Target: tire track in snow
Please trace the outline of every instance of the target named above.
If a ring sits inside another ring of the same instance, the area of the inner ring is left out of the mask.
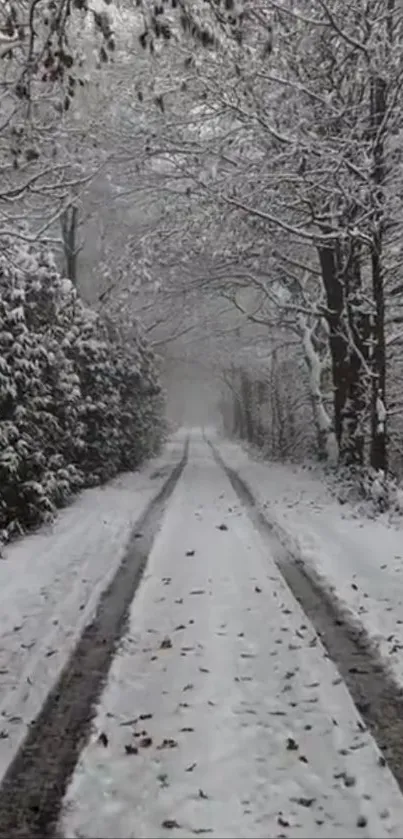
[[[144,569],[156,534],[161,524],[166,505],[182,473],[188,458],[189,439],[185,441],[183,455],[136,526],[129,541],[124,557],[112,581],[101,596],[94,619],[85,629],[72,655],[34,722],[30,727],[27,737],[7,771],[0,789],[0,837],[15,839],[54,838],[59,809],[70,777],[89,734],[96,701],[100,695],[117,646],[126,629],[130,606]]]
[[[315,628],[329,656],[337,667],[347,686],[357,709],[378,745],[392,773],[403,792],[403,690],[395,681],[385,661],[378,654],[363,627],[354,625],[346,614],[342,604],[324,589],[319,578],[311,574],[301,559],[290,554],[281,544],[267,515],[262,513],[250,487],[235,471],[224,462],[215,446],[207,439],[217,463],[226,473],[233,487],[261,536],[267,540],[273,557],[288,586]]]

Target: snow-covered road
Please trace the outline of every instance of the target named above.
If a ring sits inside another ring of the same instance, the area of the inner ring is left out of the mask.
[[[362,627],[390,668],[395,679],[403,686],[403,525],[401,516],[393,516],[390,510],[372,520],[348,503],[342,505],[330,492],[325,476],[295,464],[270,463],[256,457],[257,453],[247,451],[236,441],[215,440],[223,462],[234,470],[249,488],[256,504],[270,524],[277,538],[291,555],[303,562],[308,572],[332,598],[336,598],[346,617],[358,627]]]
[[[0,778],[4,776],[27,733],[29,726],[37,715],[86,626],[91,622],[101,595],[113,577],[123,558],[131,532],[182,455],[184,438],[179,434],[172,438],[160,457],[144,465],[138,472],[122,474],[104,486],[84,491],[69,507],[61,511],[53,524],[8,546],[0,562]]]
[[[368,734],[334,665],[329,661],[314,630],[286,586],[265,544],[250,522],[224,472],[217,465],[206,442],[194,435],[190,444],[189,461],[171,499],[131,611],[130,626],[115,659],[94,722],[93,736],[81,756],[66,795],[60,827],[66,837],[145,837],[208,835],[215,837],[311,837],[402,836],[403,799],[372,738]]]

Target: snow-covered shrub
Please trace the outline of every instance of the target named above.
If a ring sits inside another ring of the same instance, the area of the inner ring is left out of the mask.
[[[85,486],[93,486],[115,475],[119,470],[136,468],[144,458],[157,450],[163,435],[163,406],[155,362],[145,343],[135,336],[128,341],[81,302],[71,282],[60,278],[51,255],[44,250],[18,250],[9,245],[6,251],[0,250],[0,532],[6,539],[50,517],[56,508],[68,502],[71,495]]]
[[[78,461],[85,475],[87,485],[95,485],[115,475],[120,467],[120,442],[119,438],[120,400],[117,371],[116,349],[108,339],[105,328],[97,314],[81,306],[76,308],[74,321],[65,338],[65,352],[72,362],[79,379],[81,394],[79,409],[79,421],[83,430],[83,444]]]
[[[387,513],[392,516],[400,516],[403,512],[403,495],[396,479],[390,474],[386,475],[382,470],[376,470],[371,467],[354,467],[342,467],[335,471],[327,470],[327,477],[330,482],[331,490],[340,503],[352,505],[358,514],[372,519],[382,513]]]
[[[161,436],[164,432],[161,420],[164,400],[160,386],[155,374],[155,364],[153,355],[142,340],[138,339],[135,358],[131,352],[131,358],[123,346],[122,350],[120,380],[120,392],[122,405],[120,433],[122,445],[121,456],[124,469],[134,469],[142,459],[156,453],[160,444]],[[136,426],[132,423],[131,418],[134,414],[137,418]]]

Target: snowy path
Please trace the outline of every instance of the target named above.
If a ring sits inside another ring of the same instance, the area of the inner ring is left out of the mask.
[[[83,751],[65,799],[61,828],[66,837],[145,837],[207,835],[214,837],[312,837],[401,836],[403,821],[403,799],[389,770],[381,765],[375,743],[364,729],[349,694],[303,613],[285,585],[265,545],[249,521],[223,471],[215,463],[207,444],[193,437],[188,463],[173,495],[132,608],[130,628],[113,663],[97,714],[92,739]]]
[[[149,463],[136,473],[124,474],[102,487],[85,491],[68,507],[59,513],[54,523],[8,547],[0,563],[0,779],[5,772],[27,732],[29,724],[36,716],[86,625],[91,621],[101,594],[112,578],[122,559],[131,531],[182,455],[184,436],[176,436],[166,447],[162,455]]]
[[[300,467],[256,461],[238,443],[214,440],[225,463],[236,471],[250,488],[257,503],[273,526],[280,540],[293,556],[303,561],[309,570],[319,577],[322,587],[326,589],[344,605],[349,618],[363,627],[391,669],[396,680],[403,686],[403,529],[401,519],[392,524],[386,514],[373,521],[360,515],[347,504],[343,506],[331,495],[323,481]]]

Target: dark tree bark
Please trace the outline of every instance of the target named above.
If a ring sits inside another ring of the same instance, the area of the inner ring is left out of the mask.
[[[346,298],[348,376],[343,428],[340,452],[341,461],[347,465],[363,466],[365,457],[365,426],[369,405],[371,389],[370,355],[371,333],[371,317],[367,302],[364,299],[362,291],[361,268],[362,250],[359,242],[353,241],[350,245],[344,275]]]
[[[327,311],[326,318],[329,329],[329,341],[332,369],[335,432],[338,445],[340,449],[343,429],[343,418],[348,388],[349,370],[348,348],[343,321],[345,302],[344,283],[341,276],[340,255],[340,247],[338,243],[333,243],[326,247],[322,247],[318,250],[322,276],[322,280],[326,296]]]
[[[267,394],[267,382],[262,379],[256,380],[256,404],[257,414],[255,420],[255,443],[260,448],[264,447],[266,439],[266,433],[264,420],[262,420],[262,408],[265,403]]]
[[[251,380],[248,374],[243,370],[241,373],[241,394],[242,410],[244,421],[244,436],[249,442],[253,442],[253,415],[252,392]]]
[[[77,283],[77,259],[80,248],[77,244],[78,222],[78,207],[73,205],[65,210],[61,217],[61,227],[63,243],[64,263],[64,268],[66,276],[75,286]]]
[[[239,376],[236,370],[233,368],[231,372],[232,387],[233,409],[234,424],[233,425],[233,434],[242,438],[244,437],[244,426],[243,413],[239,390]]]
[[[373,333],[371,416],[371,440],[370,463],[377,470],[387,470],[387,438],[386,415],[381,422],[378,413],[378,403],[386,408],[386,357],[384,284],[382,258],[384,221],[383,216],[384,193],[383,188],[386,173],[383,125],[387,108],[387,87],[384,79],[377,77],[371,80],[371,131],[373,139],[373,165],[372,178],[374,186],[373,194],[374,216],[374,231],[371,256],[373,297],[375,306]],[[389,13],[393,14],[394,6],[393,0],[389,0],[388,7]]]
[[[364,461],[364,451],[365,437],[364,431],[365,417],[368,405],[368,394],[371,388],[368,376],[369,350],[371,335],[370,314],[362,296],[361,281],[361,248],[357,242],[351,240],[348,250],[337,241],[319,249],[319,256],[323,283],[326,295],[327,311],[326,317],[329,328],[329,341],[332,364],[332,373],[334,393],[334,415],[336,436],[339,448],[340,461],[346,465],[362,465]]]

